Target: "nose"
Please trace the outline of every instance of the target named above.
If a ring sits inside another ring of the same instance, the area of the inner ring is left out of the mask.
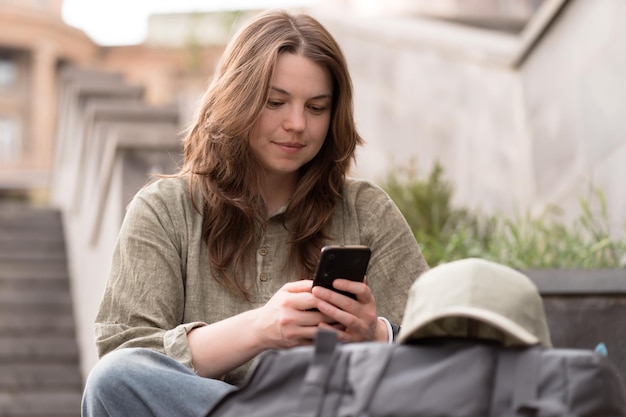
[[[306,126],[306,121],[305,116],[304,109],[295,106],[291,108],[286,116],[284,123],[285,130],[298,131],[303,131]]]

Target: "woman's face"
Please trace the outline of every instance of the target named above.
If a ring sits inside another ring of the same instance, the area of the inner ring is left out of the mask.
[[[322,147],[329,128],[332,106],[332,81],[326,69],[307,58],[293,53],[281,53],[278,58],[273,76],[270,82],[268,99],[250,133],[250,145],[253,153],[266,173],[272,176],[294,176],[303,165],[312,160]]]

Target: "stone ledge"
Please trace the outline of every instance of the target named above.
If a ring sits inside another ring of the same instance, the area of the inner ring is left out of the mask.
[[[534,269],[521,271],[526,275],[537,285],[540,293],[545,296],[564,295],[592,295],[596,296],[601,295],[615,295],[620,294],[626,297],[626,269]]]

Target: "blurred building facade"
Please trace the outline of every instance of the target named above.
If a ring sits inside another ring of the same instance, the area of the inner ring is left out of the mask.
[[[52,156],[57,102],[56,75],[59,68],[68,63],[83,65],[94,62],[97,57],[97,47],[82,32],[64,24],[61,19],[61,0],[34,1],[1,0],[0,5],[0,190],[42,188],[46,186]]]
[[[102,47],[96,44],[83,32],[64,23],[61,16],[62,0],[0,0],[0,195],[27,196],[47,201],[50,184],[50,173],[53,168],[58,114],[60,75],[64,68],[74,66],[121,74],[128,82],[144,87],[144,101],[153,105],[176,104],[186,111],[206,85],[223,47],[223,43],[201,44],[194,42],[180,42],[176,44],[154,41],[139,45],[112,47]]]

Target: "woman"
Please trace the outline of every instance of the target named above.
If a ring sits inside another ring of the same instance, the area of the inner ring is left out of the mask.
[[[130,205],[118,238],[107,286],[96,321],[97,347],[102,358],[89,375],[83,398],[83,416],[122,415],[203,415],[222,395],[240,382],[251,359],[263,351],[310,344],[319,328],[335,329],[341,342],[390,341],[394,337],[390,323],[400,323],[408,290],[415,278],[427,268],[418,245],[396,206],[382,190],[369,182],[346,178],[357,145],[363,143],[353,121],[352,88],[345,60],[334,38],[312,17],[277,11],[264,13],[242,29],[226,49],[213,80],[204,97],[198,118],[184,141],[184,163],[178,175],[160,179],[140,191]],[[365,283],[336,279],[334,288],[356,294],[356,300],[332,290],[312,285],[311,277],[323,245],[369,245],[372,255]]]

